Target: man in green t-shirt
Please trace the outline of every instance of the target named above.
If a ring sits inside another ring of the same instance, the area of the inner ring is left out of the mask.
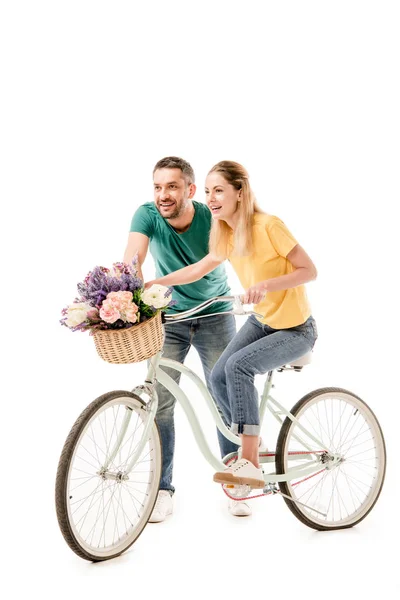
[[[211,213],[206,205],[193,200],[196,189],[193,169],[186,161],[177,157],[166,157],[156,164],[153,171],[154,189],[154,201],[140,206],[133,216],[124,261],[130,263],[134,255],[138,254],[139,267],[143,264],[149,247],[156,266],[156,277],[160,277],[181,268],[199,261],[208,254],[208,243],[211,224]],[[210,371],[236,332],[234,316],[225,314],[200,319],[196,317],[179,323],[170,323],[165,326],[166,336],[162,356],[183,362],[191,346],[195,347],[201,360],[208,389],[211,393]],[[172,513],[172,495],[175,491],[172,482],[173,460],[175,435],[174,428],[174,412],[175,398],[161,385],[157,384],[159,403],[156,419],[160,433],[163,453],[163,460],[159,496],[150,521],[157,522],[164,520],[167,515]],[[197,282],[181,286],[175,286],[172,296],[178,303],[169,310],[176,312],[182,312],[200,304],[211,297],[229,295],[230,291],[224,266],[220,266]],[[218,436],[222,457],[238,447],[228,440],[218,431]],[[252,512],[246,503],[231,502],[230,507],[232,514],[243,516]],[[222,302],[203,310],[201,314],[230,310],[231,304]],[[174,369],[164,369],[178,383],[181,375]]]

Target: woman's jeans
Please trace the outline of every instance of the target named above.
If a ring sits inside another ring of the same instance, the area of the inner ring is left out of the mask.
[[[317,338],[317,331],[315,321],[312,316],[302,325],[286,329],[277,330],[259,322],[253,314],[246,322],[229,344],[214,367],[211,374],[211,383],[214,397],[218,404],[224,416],[224,420],[230,424],[232,433],[259,436],[260,430],[258,393],[254,385],[254,375],[262,374],[294,361],[298,359],[312,349]]]
[[[183,363],[192,345],[197,351],[201,360],[208,389],[212,394],[210,381],[211,371],[218,359],[234,337],[236,332],[235,319],[233,315],[216,314],[212,316],[203,318],[195,318],[185,321],[174,323],[166,323],[165,328],[166,336],[163,349],[163,357],[173,359],[179,362]],[[172,483],[174,448],[175,444],[174,411],[176,399],[165,387],[157,383],[156,388],[159,402],[156,419],[161,439],[162,449],[162,469],[160,485],[160,490],[169,490],[172,494],[174,490]],[[237,450],[238,446],[227,439],[218,431],[218,439],[222,456]],[[181,373],[173,369],[161,367],[175,382],[179,383]],[[196,394],[192,401],[203,401],[201,394]]]

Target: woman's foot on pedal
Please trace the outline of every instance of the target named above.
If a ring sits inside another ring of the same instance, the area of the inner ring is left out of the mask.
[[[259,437],[259,454],[265,454],[269,452],[267,446],[262,437]],[[240,459],[242,458],[242,447],[239,447],[237,456],[239,460]]]
[[[240,459],[231,466],[223,471],[215,473],[213,479],[216,482],[222,484],[247,485],[252,488],[259,489],[263,488],[265,484],[262,469],[256,467],[249,461],[245,459]]]
[[[173,503],[171,493],[167,490],[159,490],[157,500],[150,517],[148,522],[154,523],[161,522],[165,520],[173,511]]]

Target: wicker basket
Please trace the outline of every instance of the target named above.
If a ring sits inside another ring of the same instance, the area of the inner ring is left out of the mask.
[[[112,330],[95,330],[93,334],[94,340],[98,354],[104,361],[115,364],[124,364],[128,363],[139,362],[149,358],[161,350],[163,343],[163,330],[161,318],[161,311],[153,317],[143,322],[126,329]]]

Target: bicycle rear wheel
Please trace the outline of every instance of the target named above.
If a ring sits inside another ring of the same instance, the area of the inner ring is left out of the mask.
[[[279,483],[280,491],[303,504],[297,504],[288,499],[284,498],[289,508],[298,519],[308,526],[318,530],[338,529],[352,527],[366,517],[376,503],[383,485],[386,466],[386,455],[384,439],[380,426],[372,410],[355,394],[340,388],[322,388],[314,391],[305,396],[292,408],[291,412],[305,429],[322,442],[320,446],[301,430],[297,423],[286,417],[278,438],[276,460],[276,472],[281,474],[316,461],[318,466],[317,472]]]
[[[150,435],[140,456],[131,471],[127,473],[127,467],[142,438],[143,429],[148,416],[144,402],[135,394],[125,391],[113,391],[99,397],[86,408],[76,421],[66,441],[60,457],[56,481],[56,507],[59,526],[66,541],[72,550],[82,558],[93,561],[100,561],[116,557],[132,545],[141,533],[150,516],[157,497],[161,472],[161,448],[157,424],[153,425]]]

